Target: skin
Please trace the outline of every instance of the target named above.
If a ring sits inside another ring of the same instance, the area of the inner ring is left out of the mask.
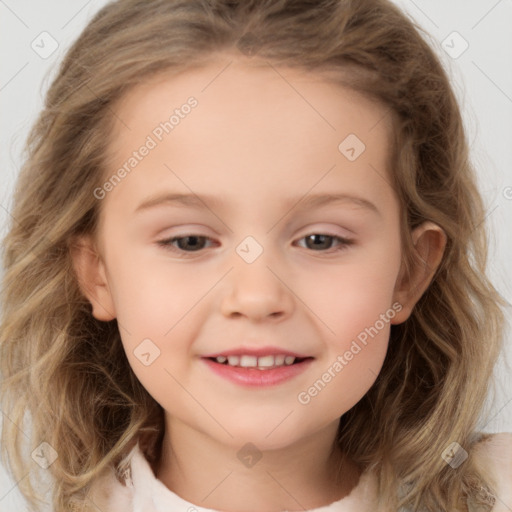
[[[72,253],[82,290],[91,302],[95,318],[105,321],[117,318],[129,363],[140,381],[165,411],[166,429],[161,459],[154,470],[161,481],[180,496],[203,507],[240,512],[258,509],[264,512],[317,508],[348,495],[357,483],[361,471],[338,449],[333,449],[339,418],[362,398],[374,382],[385,358],[391,324],[404,322],[427,287],[441,259],[446,239],[441,229],[428,221],[411,233],[422,262],[406,280],[403,273],[399,221],[400,206],[386,168],[391,122],[384,108],[319,76],[293,69],[278,68],[239,56],[223,56],[202,67],[148,81],[127,93],[114,110],[118,119],[111,137],[107,180],[172,112],[193,95],[199,103],[102,201],[97,237],[82,237]],[[305,372],[272,388],[246,388],[222,379],[205,366],[201,356],[242,346],[275,346],[315,357]],[[365,328],[372,326],[397,302],[402,308],[307,405],[299,402],[297,396],[319,379]],[[165,202],[135,212],[142,203],[162,193],[209,194],[220,201],[206,200],[204,209]],[[372,202],[379,212],[348,201],[303,209],[298,201],[306,195],[325,193],[351,194]],[[191,234],[208,237],[203,250],[185,253],[173,242],[174,250],[157,242]],[[353,132],[367,147],[353,163],[338,150],[338,144]],[[147,367],[133,354],[141,341],[148,338],[160,349],[160,356]],[[253,237],[264,251],[249,265],[235,250],[248,235]],[[236,455],[250,441],[263,457],[253,467],[245,467]],[[321,251],[306,242],[311,234],[327,234],[353,240],[349,246],[329,238]]]

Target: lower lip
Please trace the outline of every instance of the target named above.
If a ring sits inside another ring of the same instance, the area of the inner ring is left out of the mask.
[[[210,359],[204,358],[203,360],[216,374],[237,384],[252,387],[265,387],[274,386],[289,380],[305,371],[313,359],[306,359],[301,362],[292,365],[279,367],[266,370],[260,370],[256,368],[249,368],[235,367],[218,363]]]

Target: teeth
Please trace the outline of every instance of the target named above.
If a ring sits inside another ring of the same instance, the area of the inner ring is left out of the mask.
[[[238,357],[240,356],[228,356],[228,364],[231,366],[238,366],[240,358]]]
[[[237,356],[232,355],[228,356],[219,356],[215,358],[216,362],[233,366],[247,368],[256,368],[261,370],[283,366],[288,366],[293,364],[296,359],[294,356],[276,355],[268,355],[259,357],[248,355]]]
[[[290,365],[294,363],[295,359],[295,357],[293,356],[286,356],[284,361],[285,365]]]
[[[258,358],[255,356],[244,355],[240,357],[240,361],[239,365],[242,367],[254,367],[258,365]]]
[[[279,366],[283,365],[285,360],[285,356],[283,355],[279,355],[275,356],[275,365]]]
[[[275,365],[275,360],[274,356],[270,355],[258,358],[258,366],[267,368]]]

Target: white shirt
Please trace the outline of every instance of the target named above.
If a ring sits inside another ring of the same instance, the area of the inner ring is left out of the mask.
[[[103,481],[101,486],[94,489],[89,495],[89,499],[103,512],[217,512],[185,500],[166,487],[156,476],[137,444],[129,454],[130,470],[125,486],[121,484],[112,473],[109,478]],[[497,482],[497,489],[495,489],[496,502],[492,512],[510,512],[512,508],[512,433],[496,434],[475,451],[483,468],[492,472]],[[377,480],[373,473],[363,472],[358,483],[347,496],[326,506],[314,509],[308,512],[376,512]]]

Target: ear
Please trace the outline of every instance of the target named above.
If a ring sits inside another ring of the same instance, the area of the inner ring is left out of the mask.
[[[79,286],[82,292],[92,305],[93,315],[97,320],[104,321],[109,321],[116,318],[114,304],[108,284],[105,266],[101,258],[94,242],[91,236],[87,235],[74,240],[70,247],[70,252],[75,273],[78,279]]]
[[[393,303],[398,302],[403,307],[395,316],[391,322],[393,324],[399,324],[404,322],[410,315],[415,305],[429,286],[442,260],[447,239],[444,230],[437,225],[431,222],[425,222],[412,231],[411,236],[414,246],[414,264],[410,271],[406,272],[403,264],[395,285],[393,299]]]

